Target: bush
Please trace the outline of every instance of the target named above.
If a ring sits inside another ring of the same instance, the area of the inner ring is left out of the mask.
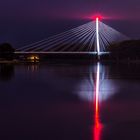
[[[4,44],[0,44],[0,58],[4,59],[8,60],[6,59],[10,60],[14,58],[14,54],[15,50],[9,43],[2,43]]]

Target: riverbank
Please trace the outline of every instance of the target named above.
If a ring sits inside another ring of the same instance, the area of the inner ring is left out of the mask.
[[[18,60],[0,60],[0,64],[13,64],[20,63],[20,61]]]
[[[37,61],[22,60],[18,60],[14,59],[16,60],[0,60],[0,64],[18,64],[31,63],[35,63],[33,64],[38,63],[53,63],[51,62],[59,63],[63,63],[63,62],[67,63],[65,62],[70,63],[75,63],[84,64],[89,63],[87,64],[92,63],[100,62],[103,63],[123,63],[127,64],[125,63],[130,64],[140,64],[140,60],[110,60],[112,59],[107,60],[101,59],[102,60],[98,60],[92,59],[94,60],[90,59],[81,59],[83,60],[79,59],[48,59]]]

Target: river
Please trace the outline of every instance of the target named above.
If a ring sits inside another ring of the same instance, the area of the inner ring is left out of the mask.
[[[11,139],[18,140],[60,140],[133,140],[140,140],[140,135],[139,131],[140,129],[140,65],[134,64],[100,63],[102,62],[92,63],[81,62],[79,61],[69,62],[65,61],[59,62],[51,61],[53,62],[39,63],[17,64],[1,64],[0,67],[0,138],[3,140],[7,140]]]

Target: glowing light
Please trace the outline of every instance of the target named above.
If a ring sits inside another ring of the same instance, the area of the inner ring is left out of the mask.
[[[97,13],[99,14],[92,15],[91,14],[88,18],[95,21],[97,17],[100,21],[102,19],[106,19],[105,15],[104,17],[103,14]]]
[[[96,41],[97,53],[98,57],[100,54],[100,49],[99,36],[99,17],[96,17]]]
[[[97,113],[99,109],[99,85],[100,71],[100,66],[98,62],[97,66],[97,70],[96,79],[96,84],[95,97],[95,102],[96,104],[95,105]]]
[[[39,59],[39,56],[35,55],[34,55],[27,57],[27,60],[36,61],[40,60]]]
[[[97,15],[95,19],[101,20],[102,18],[102,17],[98,15],[98,17]]]
[[[102,125],[100,122],[99,111],[99,89],[100,75],[100,65],[98,62],[97,67],[96,82],[95,96],[94,100],[95,98],[94,103],[95,101],[94,107],[95,111],[94,122],[95,122],[94,126],[93,135],[94,135],[93,140],[100,140],[101,138],[101,134],[103,126]]]

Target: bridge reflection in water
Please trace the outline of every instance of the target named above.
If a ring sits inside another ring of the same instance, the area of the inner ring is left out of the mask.
[[[100,112],[99,101],[100,87],[100,63],[97,63],[96,79],[95,85],[94,96],[94,104],[93,102],[94,114],[93,119],[94,119],[93,134],[93,140],[100,140],[103,126],[100,120]]]
[[[111,94],[109,91],[110,88],[108,87],[113,86],[108,82],[105,83],[105,81],[108,76],[108,74],[107,67],[106,67],[99,62],[96,62],[98,63],[90,66],[85,67],[87,68],[81,69],[84,67],[81,67],[77,69],[77,67],[74,67],[74,69],[70,67],[67,67],[63,68],[59,67],[59,70],[53,69],[48,67],[48,70],[50,74],[52,73],[56,73],[56,70],[59,74],[63,74],[61,76],[63,75],[66,70],[72,77],[73,72],[77,71],[77,75],[79,72],[81,76],[81,72],[83,71],[88,74],[85,78],[84,76],[83,82],[84,82],[76,94],[83,100],[87,101],[91,103],[92,103],[92,109],[93,113],[92,122],[92,130],[91,128],[92,135],[92,139],[95,140],[101,140],[103,130],[104,126],[101,120],[100,115],[100,103],[105,100],[111,96]],[[28,71],[32,71],[33,72],[38,71],[39,67],[39,65],[29,65],[28,67]],[[90,83],[85,83],[88,81]],[[65,74],[64,78],[66,76]],[[108,90],[107,92],[105,91]],[[85,93],[82,93],[83,92]]]
[[[0,121],[0,136],[4,136],[0,139],[12,139],[16,140],[23,139],[32,139],[37,140],[44,139],[57,140],[55,139],[68,140],[123,140],[124,138],[128,140],[134,139],[139,140],[140,136],[139,129],[140,131],[140,114],[139,110],[140,102],[140,66],[133,64],[121,64],[95,63],[89,64],[81,62],[75,62],[76,60],[69,64],[67,60],[65,63],[59,63],[59,61],[42,63],[35,63],[20,65],[5,66],[1,65],[0,78],[0,87],[1,91],[0,98],[0,114],[1,112]]]

